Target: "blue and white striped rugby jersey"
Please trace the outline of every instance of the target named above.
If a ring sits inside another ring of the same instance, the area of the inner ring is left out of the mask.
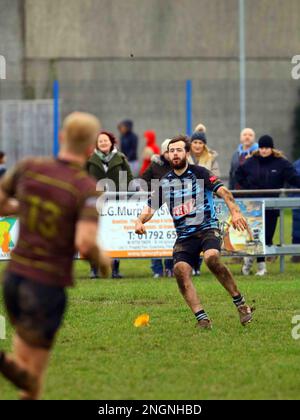
[[[159,186],[152,194],[148,201],[148,206],[154,209],[158,209],[166,202],[173,220],[178,239],[184,239],[200,231],[213,228],[218,229],[219,223],[216,214],[213,195],[223,184],[220,180],[204,167],[189,164],[187,170],[180,176],[176,175],[173,170],[166,174],[159,182]]]

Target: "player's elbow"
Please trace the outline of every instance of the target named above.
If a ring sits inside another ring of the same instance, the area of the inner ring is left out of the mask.
[[[95,241],[90,239],[91,238],[77,238],[76,242],[75,243],[76,248],[80,254],[83,258],[88,258],[91,254],[96,245],[96,243]]]
[[[217,189],[216,194],[217,196],[221,198],[222,198],[226,195],[231,194],[229,190],[224,186],[221,186]]]
[[[77,225],[75,239],[75,247],[83,257],[88,258],[91,253],[97,244],[97,223],[86,221],[80,221]]]

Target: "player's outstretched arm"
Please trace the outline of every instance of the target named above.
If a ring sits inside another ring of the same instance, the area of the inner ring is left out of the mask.
[[[83,220],[78,222],[76,226],[75,245],[82,257],[88,259],[92,266],[99,270],[103,277],[108,277],[110,273],[111,267],[111,260],[105,254],[102,249],[98,246],[97,241],[97,234],[98,226],[97,222],[93,221],[87,221]]]
[[[135,233],[140,234],[144,234],[146,231],[144,224],[150,220],[153,216],[155,212],[155,210],[148,206],[145,206],[142,211],[142,212],[138,218],[135,223]]]
[[[239,231],[243,231],[247,229],[247,222],[243,215],[242,215],[241,211],[239,207],[236,203],[232,194],[226,187],[222,186],[217,190],[217,192],[216,193],[218,197],[222,198],[225,202],[231,214],[233,227]]]

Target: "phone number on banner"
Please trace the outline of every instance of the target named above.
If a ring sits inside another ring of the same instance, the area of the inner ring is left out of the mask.
[[[129,237],[129,240],[137,240],[135,239],[144,240],[175,240],[177,237],[175,230],[163,231],[165,230],[148,230],[143,234],[137,234],[133,231],[128,231],[127,233]]]

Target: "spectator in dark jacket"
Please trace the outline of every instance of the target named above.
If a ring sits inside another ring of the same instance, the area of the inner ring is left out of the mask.
[[[1,177],[5,174],[6,170],[6,156],[4,152],[2,151],[0,151],[0,177]]]
[[[130,120],[125,120],[118,124],[118,129],[120,133],[121,151],[127,158],[133,175],[134,177],[138,175],[139,164],[138,161],[138,137],[133,131],[133,122]]]
[[[300,244],[300,209],[293,209],[292,214],[293,212],[292,232],[292,243],[295,244]],[[300,159],[296,160],[293,165],[298,175],[300,176]],[[296,263],[300,263],[300,255],[296,255],[291,258],[292,262]]]
[[[240,138],[240,144],[237,149],[234,153],[232,157],[229,178],[229,189],[233,190],[234,189],[239,189],[240,187],[237,182],[236,177],[236,172],[239,166],[245,162],[246,158],[250,156],[252,153],[258,149],[258,145],[255,141],[255,133],[253,129],[249,128],[246,128],[241,131]]]
[[[254,153],[246,162],[239,167],[236,173],[237,182],[241,185],[242,189],[282,189],[287,182],[290,186],[300,187],[300,177],[291,163],[284,157],[283,153],[275,149],[273,139],[268,135],[264,135],[259,140],[259,150]],[[279,214],[279,210],[266,210],[265,215],[265,239],[266,245],[272,245],[272,242],[276,227],[277,219]],[[244,275],[249,275],[254,259],[248,257],[244,260],[244,264],[242,271]],[[267,271],[264,257],[257,259],[258,267],[257,275],[264,275]],[[265,195],[257,193],[256,197],[262,197]],[[278,196],[277,193],[272,196]]]
[[[89,159],[87,163],[87,169],[90,175],[91,175],[98,181],[104,179],[108,179],[113,181],[115,185],[115,191],[117,192],[121,190],[127,190],[130,182],[133,180],[133,177],[125,155],[116,149],[116,139],[113,134],[105,131],[102,131],[97,138],[95,151]],[[119,271],[120,261],[115,258],[112,265],[112,278],[123,278]],[[90,277],[93,278],[97,278],[97,272],[92,266]],[[122,185],[124,179],[124,175],[120,177],[120,171],[127,173],[127,182]]]
[[[169,162],[168,153],[168,146],[171,139],[166,139],[161,146],[161,155],[152,155],[151,163],[147,170],[142,174],[141,178],[147,182],[148,186],[148,191],[151,191],[151,180],[159,180],[165,175],[172,170],[172,168]],[[156,278],[162,277],[164,273],[163,263],[162,259],[152,259],[151,267],[153,272],[153,277]],[[165,259],[165,274],[168,278],[173,276],[173,259]]]
[[[161,155],[156,154],[152,156],[150,165],[146,171],[143,174],[141,178],[145,180],[148,185],[149,190],[151,186],[151,179],[160,179],[167,173],[172,170],[172,168],[169,162],[168,155],[168,145],[171,139],[166,139],[161,146]]]

